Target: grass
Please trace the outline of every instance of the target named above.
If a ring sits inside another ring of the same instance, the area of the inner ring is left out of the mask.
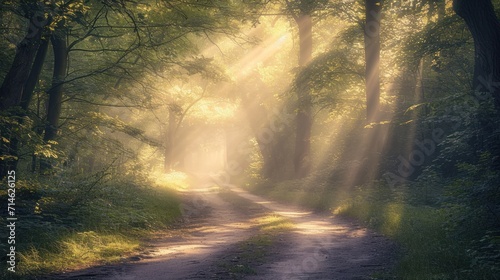
[[[238,249],[236,253],[232,254],[229,261],[220,261],[219,266],[234,279],[239,279],[243,278],[247,275],[257,275],[255,267],[264,264],[268,259],[272,251],[272,246],[275,246],[277,241],[284,234],[292,230],[295,226],[292,221],[280,215],[261,213],[261,215],[250,220],[259,229],[256,234],[245,240],[240,242],[236,245]],[[222,189],[219,194],[226,201],[231,202],[233,206],[239,210],[244,212],[254,207],[259,207],[252,202],[235,194],[228,190]]]
[[[116,234],[88,231],[86,232],[76,232],[60,238],[53,243],[56,247],[51,250],[44,250],[38,249],[34,246],[20,255],[20,262],[22,264],[18,273],[21,275],[35,275],[41,273],[50,273],[74,268],[85,267],[94,264],[98,264],[115,262],[120,260],[125,256],[137,251],[140,247],[140,242],[138,238]]]
[[[443,275],[461,268],[465,265],[464,258],[464,251],[455,241],[450,239],[443,225],[447,223],[448,215],[442,209],[422,206],[414,206],[400,202],[388,202],[360,199],[336,209],[334,213],[355,218],[361,221],[401,244],[403,248],[402,257],[395,273],[403,279],[430,279],[439,277],[435,279],[446,279]]]
[[[17,194],[20,202],[19,209],[23,211],[16,238],[20,244],[16,244],[18,259],[16,274],[1,274],[6,272],[5,268],[0,274],[0,279],[21,279],[86,267],[98,264],[118,262],[140,250],[143,244],[142,240],[153,236],[155,232],[169,227],[180,218],[180,200],[174,190],[184,184],[178,180],[170,185],[166,179],[158,185],[150,181],[136,180],[129,178],[112,177],[98,184],[81,180],[63,184],[56,182],[37,183],[19,181],[17,185]]]
[[[328,210],[334,214],[354,218],[372,228],[398,242],[402,249],[400,261],[393,274],[401,279],[498,279],[493,277],[491,271],[472,269],[473,262],[468,252],[465,240],[458,235],[458,225],[450,218],[460,214],[461,208],[447,204],[429,201],[429,197],[440,197],[439,193],[429,193],[430,189],[415,187],[402,187],[397,190],[389,188],[382,182],[376,182],[372,185],[353,188],[346,190],[335,190],[332,186],[328,187],[324,183],[311,182],[307,179],[275,183],[262,183],[249,186],[250,191],[260,194],[285,203],[292,203],[323,211]],[[471,227],[464,230],[470,232],[475,230]]]
[[[274,214],[270,214],[262,217],[257,218],[254,220],[259,226],[261,232],[269,234],[275,234],[292,230],[294,227],[294,223],[290,220],[279,215]]]
[[[264,264],[269,257],[272,250],[271,248],[275,245],[277,240],[285,233],[294,228],[294,224],[290,220],[278,215],[270,214],[252,220],[259,226],[259,232],[246,240],[238,243],[239,253],[232,255],[230,261],[226,261],[219,263],[219,266],[223,268],[225,272],[229,273],[234,279],[240,279],[245,277],[245,275],[256,275],[257,273],[255,267]]]

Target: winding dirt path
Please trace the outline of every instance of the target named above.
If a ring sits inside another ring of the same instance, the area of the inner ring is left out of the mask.
[[[295,222],[296,226],[283,243],[279,252],[279,259],[267,264],[266,268],[256,276],[249,277],[245,279],[373,279],[373,273],[388,272],[395,263],[395,256],[396,248],[395,244],[383,236],[370,231],[358,225],[336,217],[311,213],[313,212],[290,206],[286,206],[248,193],[240,189],[234,189],[240,196],[262,205],[274,212],[286,217]]]
[[[241,248],[239,243],[257,234],[258,228],[253,219],[270,213],[274,213],[287,217],[295,223],[296,227],[276,240],[275,244],[269,247],[269,257],[266,262],[255,267],[256,275],[237,275],[239,279],[373,279],[373,274],[390,270],[394,264],[395,247],[393,243],[384,237],[350,222],[331,216],[316,214],[295,207],[287,206],[253,195],[237,188],[231,188],[232,192],[252,202],[242,208],[222,199],[213,187],[200,187],[185,191],[184,215],[187,220],[184,227],[169,232],[152,242],[149,248],[143,254],[130,258],[126,263],[97,267],[73,272],[58,276],[50,279],[109,279],[113,280],[140,279],[154,280],[173,279],[234,279],[234,276],[221,269],[220,260],[226,260]]]

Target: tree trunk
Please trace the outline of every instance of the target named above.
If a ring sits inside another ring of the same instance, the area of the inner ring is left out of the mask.
[[[455,12],[464,19],[474,39],[475,53],[475,63],[473,79],[473,89],[476,95],[480,99],[484,99],[492,97],[497,111],[500,112],[500,23],[495,13],[491,0],[454,0],[453,5]]]
[[[37,17],[33,16],[26,37],[16,46],[16,54],[9,70],[6,75],[0,88],[0,110],[7,110],[20,105],[24,87],[29,75],[36,52],[40,43],[43,28],[47,21],[39,22]],[[17,152],[18,144],[18,140],[17,136],[12,134],[12,127],[2,127],[0,132],[2,136],[9,139],[11,143],[5,143],[0,146],[0,156],[6,157],[0,161],[0,179],[4,177],[9,170],[14,170],[17,168],[18,156]]]
[[[493,159],[492,164],[493,168],[500,170],[500,133],[498,127],[498,122],[500,118],[500,23],[495,13],[491,0],[454,0],[453,7],[456,13],[465,20],[474,40],[475,52],[475,62],[472,87],[473,86],[474,94],[480,103],[484,103],[492,99],[496,110],[496,114],[493,118],[484,110],[479,114],[481,130],[480,134],[485,141],[484,145],[492,154]]]
[[[26,80],[28,79],[35,55],[40,44],[41,36],[41,30],[37,29],[27,35],[21,43],[17,47],[15,56],[11,67],[5,77],[1,87],[0,88],[0,109],[5,110],[11,108],[20,104]]]
[[[27,81],[25,83],[20,104],[22,111],[15,114],[21,117],[25,116],[33,95],[34,89],[38,81],[46,55],[48,47],[48,40],[42,40],[37,52],[34,62]],[[9,154],[15,157],[11,159],[8,168],[14,170],[17,168],[18,160],[17,156],[19,147],[19,137],[13,135],[9,144],[8,142],[9,150]],[[18,122],[21,124],[24,122],[24,118],[19,118]]]
[[[369,123],[377,121],[379,116],[380,82],[380,72],[379,68],[380,60],[380,22],[382,5],[381,0],[365,0],[365,11],[366,17],[364,38],[365,44],[365,64],[366,107],[367,109],[366,114],[367,122]]]
[[[24,87],[20,105],[25,112],[27,110],[32,99],[33,93],[36,86],[45,61],[46,55],[47,53],[49,40],[45,39],[42,39],[37,52],[30,72],[27,80]]]
[[[297,85],[297,90],[298,104],[296,120],[296,138],[294,162],[295,174],[297,178],[303,178],[309,174],[311,166],[310,143],[312,124],[312,102],[310,94],[310,88],[307,82],[304,84]],[[312,25],[313,25],[311,16],[308,14],[301,14],[295,19],[299,29],[299,41],[300,45],[299,52],[299,67],[304,67],[311,61],[312,55]]]
[[[51,42],[53,47],[54,57],[54,67],[53,72],[52,85],[48,92],[49,98],[47,110],[47,122],[45,128],[44,141],[48,142],[56,138],[58,130],[58,125],[61,112],[62,101],[63,85],[67,71],[68,57],[66,37],[65,33],[60,34],[55,34],[51,36]],[[41,161],[41,172],[51,168],[51,164],[46,160]]]
[[[438,13],[438,21],[441,21],[446,15],[446,0],[436,0]]]
[[[174,152],[177,123],[177,117],[178,111],[176,105],[169,105],[169,122],[168,129],[166,137],[166,141],[164,155],[164,171],[167,172],[171,171],[174,163]]]

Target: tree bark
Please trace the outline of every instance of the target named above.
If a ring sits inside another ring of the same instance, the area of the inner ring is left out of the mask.
[[[275,146],[276,136],[278,132],[269,129],[269,117],[274,117],[269,115],[267,109],[261,104],[259,99],[254,97],[250,98],[243,94],[242,99],[243,102],[242,107],[243,107],[253,133],[254,133],[257,144],[263,160],[263,164],[261,173],[264,178],[271,179],[275,179],[276,174],[275,169],[279,165],[273,157],[273,153]],[[261,88],[260,90],[261,94],[263,91]]]
[[[307,83],[297,85],[297,90],[298,104],[296,120],[296,138],[294,162],[295,174],[297,178],[303,178],[309,174],[311,167],[310,142],[312,125],[312,102],[310,94],[310,87]],[[308,14],[302,14],[295,18],[295,19],[299,29],[299,42],[300,46],[299,51],[299,67],[304,67],[311,61],[312,55],[312,47],[313,43],[312,38],[312,17]]]
[[[51,88],[48,91],[49,98],[47,116],[47,124],[45,130],[44,140],[47,141],[54,140],[56,137],[58,129],[58,124],[61,112],[61,105],[63,89],[63,84],[66,76],[68,59],[67,47],[65,35],[61,34],[60,36],[54,34],[51,39],[54,55],[54,66],[52,84]]]
[[[44,64],[48,48],[49,39],[42,39],[38,49],[30,72],[27,80],[24,87],[22,95],[20,104],[22,109],[25,111],[27,110],[32,99],[33,93],[37,83]]]
[[[20,117],[25,116],[35,87],[44,62],[48,46],[48,40],[42,40],[37,52],[34,62],[27,81],[26,82],[22,94],[20,105],[23,110],[14,114]],[[0,167],[2,174],[4,174],[3,169],[6,168],[6,171],[11,170],[16,170],[17,168],[18,161],[19,137],[16,135],[11,135],[10,143],[5,143],[6,147],[8,147],[6,151],[8,155],[13,156],[10,159],[0,164],[3,167]],[[17,120],[21,124],[24,122],[22,117]]]
[[[437,7],[438,13],[438,21],[440,21],[445,18],[446,14],[446,0],[436,0]]]
[[[453,7],[457,15],[463,18],[467,25],[474,39],[475,53],[475,62],[473,80],[473,89],[476,95],[480,99],[484,99],[492,97],[497,111],[500,112],[500,23],[495,13],[491,0],[454,0]]]
[[[44,138],[45,143],[54,140],[57,135],[62,103],[63,85],[67,73],[68,57],[66,35],[63,31],[59,34],[55,34],[51,36],[51,42],[53,47],[54,59],[54,65],[52,83],[51,87],[47,92],[49,96],[47,111],[47,117]],[[52,167],[48,160],[41,160],[41,171],[49,170]]]
[[[36,14],[31,16],[30,25],[26,37],[16,46],[16,53],[10,68],[5,77],[0,88],[0,110],[8,110],[20,105],[25,83],[30,73],[35,55],[41,40],[43,28],[47,22],[46,20],[40,21]],[[4,177],[9,170],[16,170],[18,161],[17,147],[19,140],[17,136],[12,134],[12,127],[2,127],[0,131],[2,136],[9,139],[11,143],[5,143],[0,146],[0,156],[6,157],[0,161],[0,179]]]
[[[16,53],[11,67],[7,73],[0,89],[0,109],[5,110],[20,105],[22,95],[26,80],[28,79],[35,55],[40,44],[41,36],[41,28],[27,34],[23,41],[17,46]]]
[[[164,172],[170,172],[173,166],[174,162],[174,152],[177,123],[177,116],[179,112],[177,105],[169,105],[169,116],[168,129],[167,133],[164,154]]]
[[[366,97],[366,118],[368,123],[375,122],[377,121],[379,116],[380,82],[380,71],[379,67],[380,61],[380,21],[382,5],[381,0],[365,0],[365,31],[364,35],[365,47],[365,75]]]

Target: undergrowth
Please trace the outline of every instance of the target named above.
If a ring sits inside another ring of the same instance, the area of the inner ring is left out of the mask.
[[[348,188],[340,188],[323,177],[311,177],[303,179],[275,183],[263,180],[247,186],[252,192],[267,196],[279,201],[298,204],[320,211],[328,211],[334,214],[354,218],[398,242],[401,247],[401,259],[393,274],[399,279],[500,279],[500,235],[498,219],[498,208],[494,208],[499,199],[498,174],[485,167],[474,165],[464,165],[462,175],[446,179],[430,173],[427,177],[423,176],[418,182],[394,187],[389,187],[385,181],[375,181],[370,184]]]
[[[97,173],[91,176],[83,177],[68,175],[46,178],[35,178],[31,180],[18,180],[16,187],[16,214],[18,218],[16,230],[16,272],[12,273],[2,269],[1,279],[27,279],[38,275],[56,273],[92,265],[119,261],[141,249],[141,241],[156,231],[168,227],[180,217],[179,199],[172,188],[167,180],[158,185],[147,179],[108,173]],[[6,213],[2,212],[0,226],[5,229]],[[3,189],[0,193],[0,199],[6,202],[6,193]],[[7,240],[6,230],[1,230],[1,240]],[[0,245],[3,252],[7,251],[7,245],[3,241]],[[7,262],[4,254],[1,258],[2,266]]]

